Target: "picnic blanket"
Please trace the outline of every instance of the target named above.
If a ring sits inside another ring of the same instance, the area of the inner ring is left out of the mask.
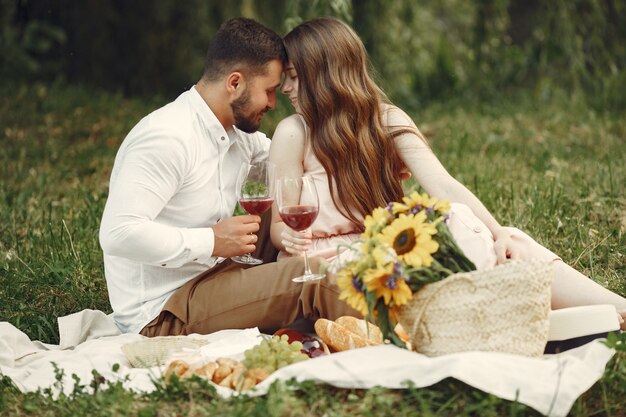
[[[407,388],[408,381],[417,387],[425,387],[450,377],[501,398],[525,404],[547,416],[566,416],[576,399],[600,379],[614,352],[599,341],[595,341],[563,353],[535,358],[492,352],[467,352],[431,358],[390,345],[371,347],[342,352],[290,365],[275,372],[247,395],[264,395],[274,381],[294,378],[299,381],[312,380],[343,388],[368,388],[379,386],[395,389]],[[62,390],[70,394],[75,383],[72,373],[80,378],[80,383],[85,384],[91,381],[93,368],[109,381],[123,381],[126,388],[139,392],[149,392],[155,389],[153,380],[163,372],[162,367],[132,368],[121,348],[125,344],[146,339],[138,334],[121,334],[110,317],[100,311],[85,310],[59,319],[60,345],[52,345],[30,340],[25,334],[7,322],[0,322],[0,373],[10,377],[19,389],[25,392],[49,387],[58,394]],[[191,335],[187,337],[204,338],[209,342],[196,352],[208,359],[219,356],[240,357],[244,350],[259,342],[257,329],[226,330],[207,335]],[[65,373],[61,384],[56,384],[55,366]],[[237,393],[222,387],[217,387],[220,395],[227,397]],[[118,364],[117,371],[113,370],[113,364]]]

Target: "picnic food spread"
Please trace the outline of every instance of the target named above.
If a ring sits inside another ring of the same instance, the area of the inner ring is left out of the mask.
[[[241,362],[231,358],[219,358],[211,362],[195,366],[182,359],[174,359],[168,365],[164,373],[167,382],[173,374],[181,380],[195,376],[207,379],[215,384],[241,392],[252,388],[264,380],[273,372],[290,364],[329,354],[333,351],[339,351],[383,344],[383,335],[378,327],[361,319],[345,316],[333,321],[318,318],[314,326],[316,334],[309,334],[286,328],[280,329],[272,336],[265,336],[261,342],[244,352],[244,358]]]

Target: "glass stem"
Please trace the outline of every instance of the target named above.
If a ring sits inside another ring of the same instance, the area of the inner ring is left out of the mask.
[[[306,249],[304,252],[303,250],[304,264],[304,276],[308,276],[312,275],[312,273],[309,266],[307,253]]]

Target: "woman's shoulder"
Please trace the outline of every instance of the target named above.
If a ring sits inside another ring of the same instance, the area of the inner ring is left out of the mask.
[[[291,140],[298,139],[303,141],[306,136],[306,129],[304,121],[299,114],[293,114],[279,121],[274,133],[273,139],[277,139],[281,140],[284,138],[288,138]]]
[[[295,114],[285,118],[278,123],[271,141],[270,152],[270,159],[275,161],[276,159],[291,158],[295,155],[303,156],[305,147],[306,133],[304,122],[299,115]]]
[[[406,112],[400,108],[392,104],[386,103],[381,103],[381,109],[382,117],[384,125],[391,127],[413,125],[414,123],[410,116]]]

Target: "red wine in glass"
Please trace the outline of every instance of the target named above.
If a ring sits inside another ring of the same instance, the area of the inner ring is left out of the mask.
[[[308,205],[298,205],[294,206],[288,206],[281,208],[279,214],[284,223],[294,230],[301,231],[310,227],[318,216],[319,210],[317,207]]]
[[[260,215],[265,212],[272,206],[274,200],[273,185],[273,165],[266,161],[244,164],[241,168],[238,176],[236,188],[238,200],[241,208],[249,214],[256,215]],[[257,265],[264,262],[260,259],[254,258],[248,253],[243,255],[231,257],[235,262],[251,265]]]
[[[270,208],[273,203],[274,199],[272,198],[253,198],[247,197],[245,198],[241,198],[239,201],[240,206],[249,214],[256,215],[260,215],[265,212]]]
[[[296,231],[302,231],[307,229],[313,224],[317,217],[319,212],[319,198],[313,177],[304,176],[306,177],[282,177],[276,181],[276,200],[280,217],[287,226]],[[303,253],[304,265],[304,271],[303,275],[293,278],[292,281],[297,282],[306,282],[319,280],[324,278],[324,274],[314,273],[310,270],[306,249]]]

